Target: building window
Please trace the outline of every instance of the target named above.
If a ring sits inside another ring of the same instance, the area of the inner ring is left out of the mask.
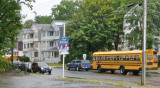
[[[50,56],[51,52],[48,52],[48,58],[50,58]]]
[[[31,44],[30,42],[30,46],[32,49],[34,44],[32,42]]]
[[[36,37],[34,38],[38,38],[38,35],[37,34],[33,35]]]
[[[53,36],[54,34],[54,32],[52,31],[50,31],[50,36]]]
[[[33,34],[30,34],[30,38],[33,39]]]
[[[54,43],[53,41],[50,41],[50,47],[53,47]]]
[[[29,47],[29,42],[28,44],[28,49]]]
[[[24,49],[26,49],[26,44],[24,44]]]
[[[54,52],[55,58],[59,56],[59,53],[58,52]]]
[[[52,58],[54,56],[54,52],[52,52]]]
[[[56,31],[56,36],[59,36],[59,31]]]
[[[38,57],[38,52],[34,52],[34,57]]]
[[[58,47],[59,43],[59,41],[56,41],[56,47]]]
[[[37,48],[38,48],[38,43],[34,43],[34,47]]]

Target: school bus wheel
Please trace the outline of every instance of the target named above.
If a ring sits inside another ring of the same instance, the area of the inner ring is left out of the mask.
[[[120,69],[120,73],[124,75],[125,75],[129,72],[126,70],[125,70],[124,66],[121,66]]]
[[[98,73],[102,73],[102,71],[101,66],[98,66]]]

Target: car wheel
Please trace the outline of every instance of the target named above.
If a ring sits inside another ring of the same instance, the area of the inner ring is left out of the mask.
[[[49,71],[48,74],[51,74],[51,71]]]
[[[43,70],[42,72],[41,70],[40,73],[44,74]]]
[[[80,70],[78,66],[76,66],[76,70],[79,71]]]
[[[69,66],[67,66],[67,70],[70,70]]]

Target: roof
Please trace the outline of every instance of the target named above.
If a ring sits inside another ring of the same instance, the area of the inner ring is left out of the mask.
[[[36,27],[38,31],[39,30],[43,30],[41,29],[46,30],[54,30],[51,24],[33,24],[32,27]]]
[[[30,28],[25,28],[23,29],[22,30],[22,34],[33,33],[35,32]]]
[[[111,55],[112,54],[141,54],[142,52],[142,50],[132,50],[130,51],[106,51],[96,52],[92,54],[94,55],[101,54],[102,55],[107,54]],[[146,52],[152,51],[154,50],[146,50]]]

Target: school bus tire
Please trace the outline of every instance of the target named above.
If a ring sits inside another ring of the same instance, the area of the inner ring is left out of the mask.
[[[123,75],[125,75],[129,72],[123,67],[125,66],[121,66],[120,69],[120,73]]]
[[[115,72],[115,70],[113,69],[111,69],[111,73],[114,74]]]
[[[102,73],[102,71],[101,66],[98,66],[98,73]]]

